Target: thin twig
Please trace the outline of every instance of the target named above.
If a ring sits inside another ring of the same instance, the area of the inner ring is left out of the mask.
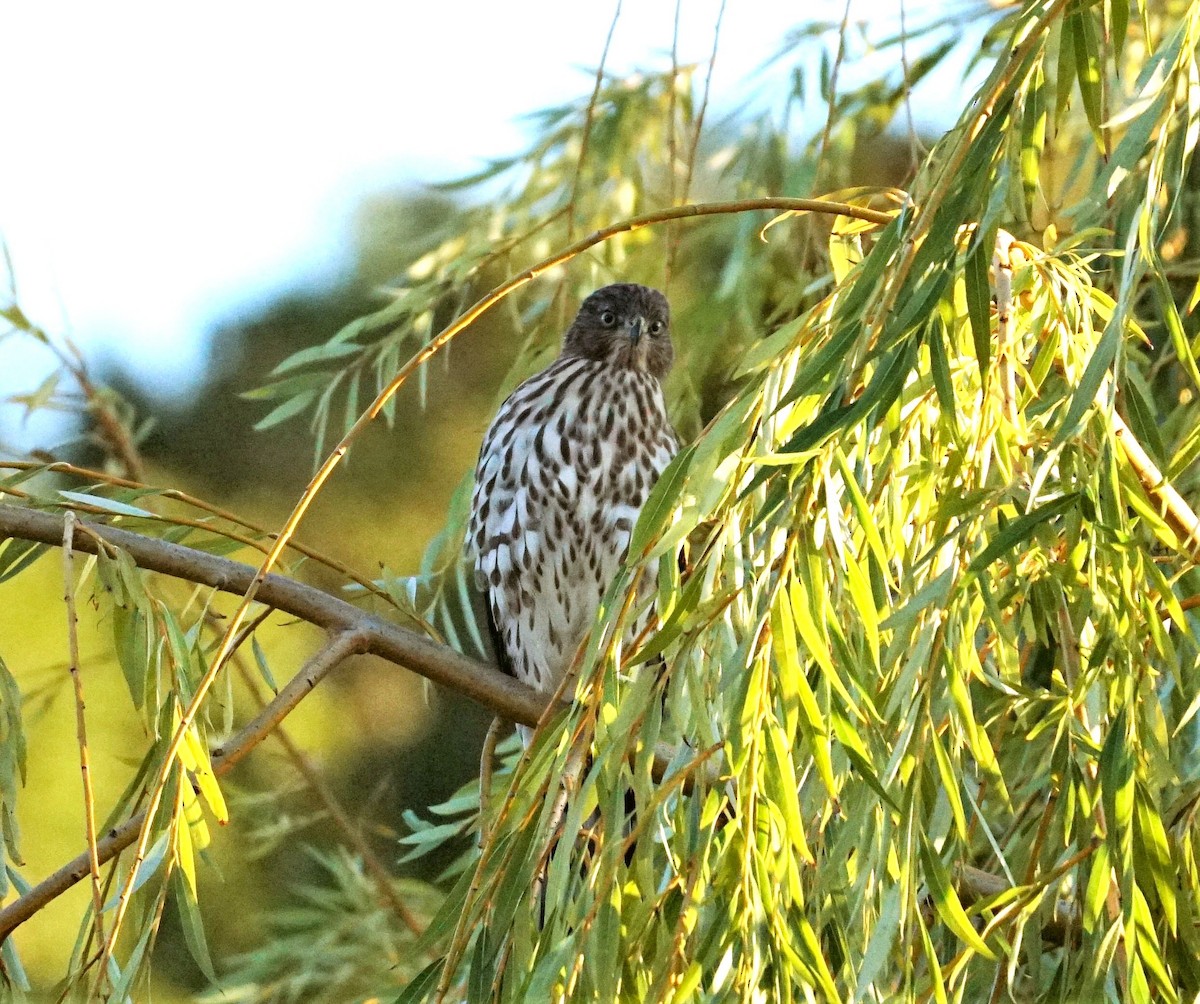
[[[274,535],[266,528],[204,499],[176,489],[164,489],[133,479],[122,477],[60,461],[48,463],[0,459],[0,469],[62,473],[83,479],[136,490],[152,492],[159,497],[173,500],[208,513],[265,538]],[[369,578],[365,577],[338,560],[293,538],[287,546],[307,558],[352,581],[369,592],[410,616],[411,612],[399,606],[395,598]],[[269,550],[263,542],[201,521],[150,513],[151,517],[173,525],[189,526],[233,539],[265,554]],[[69,503],[72,508],[104,515],[106,511],[99,507],[86,507],[77,503]],[[37,498],[30,493],[15,492],[11,487],[4,487],[0,494],[9,493],[28,498]]]
[[[838,38],[838,47],[831,69],[826,120],[823,130],[813,176],[814,192],[820,190],[822,171],[827,154],[837,110],[837,89],[840,70],[845,56],[846,40],[852,0],[846,0]]]
[[[674,206],[677,200],[676,175],[677,147],[677,94],[679,73],[678,52],[678,45],[682,0],[676,0],[671,50],[671,75],[669,84],[667,134],[668,156],[667,164],[668,204]],[[672,272],[679,239],[676,226],[672,225],[667,230],[667,253],[665,257],[663,285],[665,290],[669,290]]]
[[[575,163],[571,184],[567,222],[567,241],[573,241],[575,236],[576,222],[576,205],[584,166],[590,146],[591,133],[597,104],[603,84],[605,65],[621,12],[622,0],[617,0],[613,15],[595,74],[593,89],[585,113],[579,153]]]
[[[700,104],[696,118],[695,127],[691,141],[686,166],[686,171],[681,196],[684,202],[689,198],[694,169],[706,111],[710,93],[712,77],[718,50],[721,28],[727,0],[721,0],[714,27],[713,42]]]
[[[85,701],[79,654],[74,572],[74,540],[76,521],[74,513],[69,512],[63,520],[62,549],[64,600],[67,616],[69,662],[68,667],[74,689],[77,736],[82,781],[88,861],[93,897],[93,918],[98,938],[104,940],[102,879],[97,844],[94,794],[91,778],[90,759],[86,728]],[[98,977],[102,982],[107,975],[103,973]]]
[[[906,7],[905,0],[900,0],[899,9],[900,33],[900,52],[904,84],[904,100],[910,149],[910,170],[915,171],[919,164],[923,153],[916,130],[912,108],[912,84],[910,78],[910,67],[907,52],[908,33],[906,23]]]

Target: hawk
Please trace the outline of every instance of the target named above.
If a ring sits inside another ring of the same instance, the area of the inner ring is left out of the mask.
[[[667,415],[661,382],[672,364],[669,305],[663,293],[637,284],[613,284],[588,295],[566,333],[559,356],[549,367],[520,384],[501,406],[483,441],[476,470],[467,544],[473,555],[476,581],[486,597],[490,626],[501,668],[542,692],[553,692],[562,681],[627,550],[631,531],[652,487],[679,447]],[[645,592],[653,589],[653,574],[643,578]]]

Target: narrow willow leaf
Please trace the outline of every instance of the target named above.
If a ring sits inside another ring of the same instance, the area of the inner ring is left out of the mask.
[[[173,899],[180,921],[185,943],[190,954],[200,970],[211,983],[218,982],[209,951],[198,906],[187,885],[176,873],[171,882]]]
[[[164,831],[154,842],[138,870],[136,878],[131,894],[136,892],[143,887],[146,883],[160,868],[170,847],[169,838],[171,833]],[[119,888],[102,908],[106,912],[110,911],[116,906],[121,894]]]
[[[253,634],[250,639],[255,662],[264,681],[273,693],[278,693],[278,687],[271,672],[266,654],[258,639],[257,634]]]
[[[1134,882],[1129,910],[1132,926],[1136,932],[1136,938],[1132,939],[1136,958],[1153,979],[1158,999],[1170,1004],[1176,1004],[1179,1000],[1174,980],[1168,972],[1162,956],[1161,947],[1155,929],[1155,922],[1146,899],[1140,887]]]
[[[996,232],[994,227],[976,238],[965,260],[963,276],[970,325],[975,354],[981,373],[986,381],[990,369],[992,334],[991,329],[991,290],[989,278],[989,271],[994,253]]]
[[[939,317],[935,317],[925,329],[925,339],[930,353],[931,375],[940,407],[952,427],[957,426],[957,406],[945,343],[945,326]]]
[[[1155,293],[1155,298],[1178,360],[1192,381],[1194,392],[1200,392],[1200,368],[1175,302],[1174,294],[1167,279],[1166,271],[1156,252],[1146,252],[1153,266],[1150,272],[1151,286]]]
[[[738,365],[736,376],[746,376],[761,369],[778,364],[780,358],[792,345],[797,339],[803,327],[803,319],[796,319],[784,325],[760,341],[752,345]]]
[[[1120,64],[1128,31],[1129,13],[1129,0],[1109,0],[1108,6],[1110,21],[1110,35],[1113,52],[1114,62]]]
[[[920,931],[922,938],[922,944],[928,969],[929,984],[936,1004],[949,1004],[945,989],[941,968],[928,928],[922,914],[918,910],[915,914],[915,921]]]
[[[1098,146],[1103,150],[1104,144],[1100,129],[1102,119],[1101,76],[1101,66],[1096,12],[1079,4],[1066,19],[1066,29],[1070,34],[1074,52],[1078,84],[1086,117]]]
[[[394,999],[393,1004],[422,1004],[436,988],[444,966],[444,957],[439,957],[422,969],[409,983],[402,993]]]
[[[1046,85],[1043,68],[1040,62],[1031,76],[1028,90],[1022,111],[1020,167],[1022,187],[1027,218],[1032,219],[1040,181],[1042,155],[1046,142],[1048,113],[1046,106]]]
[[[1061,129],[1065,112],[1069,105],[1077,75],[1076,70],[1076,53],[1073,36],[1069,27],[1070,13],[1068,17],[1058,21],[1056,26],[1057,56],[1055,95],[1056,93],[1054,133]],[[1072,3],[1069,9],[1073,11],[1076,4]]]
[[[1005,526],[971,562],[968,568],[968,576],[977,576],[1002,555],[1020,543],[1027,541],[1038,526],[1072,509],[1079,503],[1080,493],[1074,492],[1045,503],[1034,510],[1008,522]]]
[[[1134,807],[1134,764],[1127,744],[1126,709],[1122,708],[1111,723],[1099,760],[1099,776],[1109,844],[1115,861],[1123,874],[1130,866],[1130,836]]]
[[[669,521],[687,479],[688,469],[696,449],[693,444],[682,450],[671,462],[655,484],[645,502],[630,537],[629,555],[644,556],[651,544],[666,531]]]
[[[271,372],[270,376],[278,376],[314,362],[320,362],[342,359],[363,352],[362,346],[349,341],[331,341],[323,344],[308,347],[292,354],[279,363]]]
[[[325,386],[330,376],[324,372],[311,372],[297,375],[273,382],[267,385],[242,392],[239,396],[247,400],[272,400],[291,399],[303,392],[309,392],[314,396]]]
[[[884,894],[878,916],[868,939],[856,977],[854,1002],[859,1002],[872,991],[878,978],[891,959],[894,946],[901,933],[901,886],[893,883]]]
[[[1178,878],[1177,870],[1173,863],[1167,836],[1161,817],[1155,807],[1148,802],[1145,792],[1135,785],[1135,853],[1139,852],[1149,864],[1154,886],[1168,930],[1173,934],[1177,931],[1179,910],[1176,889]]]
[[[6,938],[0,945],[0,957],[3,961],[4,971],[7,978],[18,990],[24,993],[29,993],[32,988],[27,975],[17,953],[13,938]]]
[[[825,960],[824,952],[812,926],[806,917],[800,916],[797,924],[801,936],[797,950],[815,977],[817,985],[826,1000],[832,1001],[838,999],[836,984]]]
[[[154,514],[144,509],[129,505],[113,499],[88,493],[64,490],[59,490],[59,495],[73,502],[91,506],[119,515],[141,517],[155,519]]]
[[[207,753],[193,726],[186,734],[185,742],[191,748],[196,766],[192,770],[193,777],[205,802],[219,823],[223,825],[229,821],[229,813]]]
[[[314,390],[301,392],[285,400],[252,426],[255,431],[263,431],[280,424],[300,414],[316,399],[318,393]]]
[[[923,834],[920,840],[920,855],[924,876],[938,913],[950,929],[971,949],[990,960],[996,960],[996,956],[976,931],[962,906],[961,902],[951,883],[949,874]]]
[[[888,807],[899,813],[900,807],[884,785],[866,747],[852,724],[836,706],[830,709],[835,735],[851,761],[872,790],[876,792]]]
[[[18,575],[31,565],[44,553],[48,550],[48,545],[11,538],[4,545],[0,552],[0,584]]]
[[[115,960],[111,958],[108,970],[111,992],[110,1000],[129,1001],[128,993],[140,972],[145,954],[151,940],[157,929],[156,925],[146,924],[133,949],[126,960],[123,971],[118,968]]]
[[[853,696],[833,660],[828,640],[814,618],[809,606],[810,596],[798,579],[793,579],[789,587],[792,618],[798,634],[809,654],[818,664],[835,693],[840,697],[846,709],[858,720],[865,720],[864,713]]]
[[[200,807],[194,793],[184,792],[186,806],[182,818],[175,827],[174,859],[184,877],[187,886],[194,899],[197,894],[197,883],[195,865],[195,849],[192,838],[193,830],[189,812],[200,813]],[[203,825],[202,814],[199,821]],[[191,793],[191,799],[186,797]]]
[[[1161,468],[1166,466],[1167,460],[1166,449],[1160,434],[1159,425],[1153,409],[1142,388],[1141,380],[1129,373],[1122,386],[1122,393],[1125,405],[1124,412],[1130,427],[1138,441],[1146,449]]]
[[[959,782],[948,755],[938,735],[937,730],[930,721],[928,734],[941,784],[941,788],[950,804],[958,838],[965,843],[969,841],[966,818],[959,788]]]
[[[875,518],[863,494],[853,471],[843,451],[838,447],[834,452],[834,458],[842,475],[844,483],[862,530],[874,556],[880,567],[886,567],[888,563],[888,552],[879,534]]]
[[[115,647],[135,707],[141,709],[145,703],[148,671],[151,665],[150,652],[150,639],[146,619],[139,606],[114,606],[112,613]]]
[[[798,799],[798,787],[790,750],[781,730],[777,727],[767,726],[766,767],[767,790],[782,815],[787,836],[798,859],[811,865],[816,863],[808,842]]]

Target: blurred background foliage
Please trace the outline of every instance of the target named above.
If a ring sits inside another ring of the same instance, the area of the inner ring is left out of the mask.
[[[94,394],[80,380],[70,348],[11,308],[12,336],[38,340],[63,357],[67,377],[30,393],[25,404],[82,415],[81,435],[53,458],[192,493],[265,528],[279,526],[320,458],[409,355],[488,289],[575,239],[616,220],[682,202],[825,194],[889,210],[939,191],[937,169],[964,139],[960,130],[938,151],[912,87],[933,78],[925,105],[964,104],[969,95],[945,69],[961,39],[984,40],[968,61],[974,77],[1004,63],[1015,36],[1040,10],[971,3],[910,18],[903,36],[881,37],[865,25],[803,24],[781,43],[777,62],[792,68],[759,115],[707,120],[706,66],[655,66],[635,75],[598,75],[595,90],[530,117],[530,149],[460,183],[429,191],[382,192],[363,203],[351,238],[353,266],[334,289],[296,291],[215,331],[203,389],[188,402],[159,404],[120,372],[89,372]],[[610,240],[509,297],[418,374],[326,488],[299,537],[373,580],[468,652],[480,652],[456,586],[461,491],[493,407],[517,381],[547,361],[582,294],[610,280],[644,281],[669,292],[678,359],[667,392],[683,440],[692,442],[725,405],[757,386],[745,357],[768,334],[783,330],[814,354],[795,322],[818,310],[871,244],[848,232],[831,242],[829,218],[793,218],[764,233],[759,213],[648,228]],[[1185,495],[1196,487],[1195,382],[1189,377],[1197,178],[1190,161],[1191,90],[1171,129],[1142,69],[1174,34],[1181,64],[1194,56],[1194,4],[1084,5],[1071,2],[1051,33],[1043,66],[1004,95],[1027,113],[1022,139],[980,163],[979,214],[1029,243],[1071,258],[1071,233],[1091,242],[1077,252],[1110,291],[1122,278],[1111,251],[1142,226],[1140,248],[1167,284],[1136,280],[1123,298],[1150,344],[1121,370],[1143,413],[1129,422]],[[269,741],[223,784],[231,812],[199,871],[199,911],[221,984],[211,1000],[348,1000],[395,992],[446,948],[430,933],[416,950],[403,910],[392,909],[303,773]],[[424,928],[443,896],[427,884],[463,853],[470,794],[453,795],[475,775],[487,714],[375,660],[358,657],[332,675],[285,725],[380,860],[396,862],[399,836],[436,851],[402,863],[395,891]],[[9,544],[0,588],[0,652],[22,693],[28,776],[17,797],[22,877],[36,881],[82,848],[73,703],[66,671],[61,569],[54,553],[25,567]],[[99,814],[117,804],[146,753],[146,716],[131,705],[120,660],[113,655],[114,606],[84,586],[78,604]],[[37,999],[66,974],[90,895],[85,882],[22,927],[14,940]],[[152,955],[156,997],[185,999],[208,985],[188,923],[168,907]],[[315,645],[316,632],[276,616],[256,632],[261,661],[245,655],[247,679],[286,678]],[[16,471],[1,488],[46,499],[63,487],[135,505],[174,505],[61,473]],[[971,395],[971,311],[960,290],[945,323],[955,383],[937,394]],[[1063,627],[1035,623],[1023,637],[1040,684],[1064,673]],[[213,739],[250,713],[253,686],[232,672],[205,725]],[[1140,123],[1172,150],[1174,171],[1112,147]],[[346,577],[312,560],[293,567],[305,579],[337,591]],[[1145,204],[1118,187],[1144,183],[1159,216],[1147,226]],[[169,583],[155,593],[188,611],[188,590]],[[954,758],[980,749],[977,736],[955,734]],[[956,221],[932,235],[954,254]],[[1128,103],[1125,131],[1099,127]],[[944,428],[929,441],[950,452],[956,439]],[[1063,273],[1064,303],[1085,281]],[[1087,354],[1067,362],[1075,381],[1086,371]],[[1184,802],[1195,766],[1179,765]],[[227,615],[234,602],[219,596],[210,610]],[[163,528],[122,518],[122,524],[160,534]],[[1044,710],[1032,697],[1021,713],[1032,718]],[[886,468],[876,442],[863,455]],[[1013,992],[1039,987],[1037,970]],[[224,550],[253,563],[253,549]],[[853,765],[866,773],[874,747]],[[810,811],[817,781],[806,771]],[[1030,562],[1050,560],[1032,542]],[[1104,327],[1085,305],[1077,316]]]

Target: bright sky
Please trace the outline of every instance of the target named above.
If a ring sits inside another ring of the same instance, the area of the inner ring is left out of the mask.
[[[71,334],[92,355],[114,352],[164,392],[187,389],[202,359],[203,335],[216,321],[286,288],[327,280],[340,265],[351,212],[365,193],[464,174],[523,145],[520,114],[587,93],[612,17],[614,4],[534,0],[513,3],[340,0],[337,4],[219,0],[198,5],[123,0],[102,4],[77,2],[7,3],[0,12],[0,93],[5,94],[5,154],[0,160],[0,230],[14,262],[19,303],[42,327]],[[773,53],[798,14],[776,0],[732,0],[726,9],[713,85],[715,111],[734,109],[747,93],[740,84]],[[614,69],[663,64],[669,57],[675,0],[626,0],[608,63]],[[690,0],[682,6],[680,62],[707,61],[719,0]],[[840,0],[807,3],[802,15],[841,19]],[[0,368],[0,393],[11,389],[12,365]],[[861,1],[876,14],[889,0]]]

